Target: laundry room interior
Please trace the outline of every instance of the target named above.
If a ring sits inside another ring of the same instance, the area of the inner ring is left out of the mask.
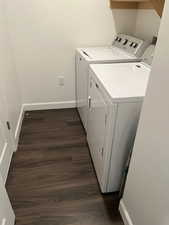
[[[0,0],[0,132],[0,188],[1,192],[0,215],[0,225],[36,225],[40,224],[53,225],[164,225],[169,224],[168,210],[169,204],[167,193],[169,186],[168,178],[169,164],[168,142],[169,122],[168,118],[169,112],[168,100],[169,92],[169,43],[168,38],[169,16],[169,2],[164,0],[76,0],[72,1],[22,0]]]

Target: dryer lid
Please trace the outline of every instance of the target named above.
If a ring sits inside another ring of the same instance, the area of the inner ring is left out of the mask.
[[[129,54],[122,50],[116,47],[93,47],[89,48],[84,48],[80,49],[81,52],[88,61],[120,61],[134,59],[132,60],[136,59],[136,57],[130,54]]]
[[[95,77],[99,82],[102,87],[108,94],[114,102],[127,101],[131,101],[138,100],[142,99],[145,95],[150,73],[150,68],[146,66],[141,63],[118,63],[116,64],[96,64],[90,65],[90,73],[95,76]]]

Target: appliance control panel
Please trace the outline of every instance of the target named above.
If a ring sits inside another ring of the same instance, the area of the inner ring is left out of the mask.
[[[137,57],[141,57],[146,49],[149,45],[150,43],[147,41],[142,40],[132,36],[124,34],[117,34],[113,42],[113,46],[115,46],[126,51],[128,53],[133,55]]]

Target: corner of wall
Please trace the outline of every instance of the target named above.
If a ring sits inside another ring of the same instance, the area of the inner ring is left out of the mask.
[[[114,25],[115,27],[116,33],[124,33],[128,34],[133,35],[135,30],[136,24],[137,10],[133,9],[113,9],[112,12]]]
[[[138,11],[137,9],[136,20],[134,32],[134,35],[140,38],[151,41],[153,37],[154,36],[158,36],[158,32],[160,24],[161,19],[160,18],[156,13],[154,9],[139,9]]]
[[[15,149],[17,150],[19,139],[21,129],[22,123],[24,116],[24,108],[22,104],[20,111],[19,117],[18,118],[17,125],[15,131],[14,137],[15,143]]]

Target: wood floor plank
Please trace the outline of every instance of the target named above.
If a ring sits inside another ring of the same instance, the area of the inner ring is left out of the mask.
[[[34,111],[25,113],[19,143],[18,150],[14,155],[10,169],[6,187],[16,215],[16,225],[123,225],[118,210],[118,198],[117,194],[101,195],[91,160],[87,143],[86,136],[76,109],[62,109],[58,110]]]

